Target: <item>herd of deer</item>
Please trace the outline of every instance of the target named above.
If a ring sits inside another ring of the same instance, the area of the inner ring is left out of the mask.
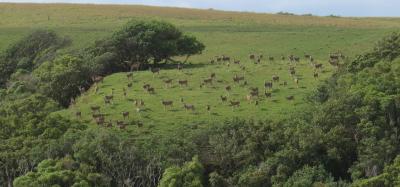
[[[287,81],[280,82],[282,81],[278,75],[273,75],[270,80],[264,82],[264,95],[267,99],[272,97],[272,91],[275,84],[287,86]],[[296,63],[300,62],[300,57],[292,55],[286,57],[281,55],[281,60],[289,59],[290,65],[288,71],[298,89],[299,86],[299,79],[296,75]],[[100,106],[91,106],[92,115],[93,119],[98,125],[102,125],[106,127],[112,127],[112,120],[106,121],[105,119],[105,115],[100,113]],[[227,95],[220,95],[220,99],[222,103],[228,103],[233,109],[241,106],[240,100],[229,100],[229,94],[232,89],[231,85],[226,85],[225,88]],[[240,60],[233,60],[234,64],[239,66],[243,73],[242,77],[235,73],[232,79],[234,84],[242,84],[243,86],[248,85],[244,75],[246,68],[242,65]],[[258,87],[249,87],[249,94],[244,97],[249,102],[258,105],[260,96]],[[304,58],[310,62],[314,69],[313,77],[318,79],[319,73],[323,66],[321,63],[316,63],[311,55],[304,55]],[[220,63],[230,66],[231,57],[223,55],[214,57],[210,62],[211,64]],[[330,54],[329,62],[332,66],[339,67],[340,65],[339,60],[346,58],[340,53]],[[205,86],[212,85],[214,81],[221,82],[221,80],[216,80],[216,74],[211,72],[210,76],[202,80],[200,84],[200,89]],[[120,129],[124,129],[128,125],[125,121],[129,118],[130,113],[125,110],[122,114],[123,121],[117,121],[116,124]],[[114,89],[112,89],[110,95],[104,95],[104,102],[105,106],[113,104],[114,94]],[[140,112],[145,105],[143,99],[136,99],[132,101],[136,107],[136,111]],[[263,55],[250,54],[248,58],[256,64],[260,64],[263,58]],[[186,103],[184,101],[182,97],[180,101],[185,110],[194,112],[196,109],[195,105]],[[168,108],[173,108],[174,101],[170,100],[161,100],[161,104],[166,112]],[[91,78],[95,85],[95,92],[98,93],[98,84],[104,81],[102,76],[95,76]],[[145,82],[142,88],[149,94],[155,94],[155,88]],[[180,79],[176,81],[180,87],[188,87],[189,81],[185,79],[185,80]],[[173,79],[166,79],[163,80],[166,89],[171,88],[173,84]],[[150,70],[153,74],[153,79],[156,74],[160,74],[161,68],[150,68]],[[133,77],[132,71],[126,74],[127,79],[132,81]],[[286,99],[290,101],[296,98],[292,95],[286,97]],[[211,110],[211,106],[207,104],[206,109],[209,114]],[[123,88],[123,94],[126,98],[127,93],[126,88]],[[76,116],[80,118],[82,114],[79,110],[77,113],[76,111]],[[180,63],[176,68],[181,71],[183,67]],[[270,62],[276,59],[272,56],[267,58]],[[140,66],[136,66],[130,68],[139,70]],[[132,83],[128,83],[127,87],[132,88]],[[80,88],[79,91],[84,92],[85,90]]]

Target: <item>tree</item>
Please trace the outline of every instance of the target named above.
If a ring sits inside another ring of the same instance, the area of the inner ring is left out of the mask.
[[[178,40],[178,47],[179,55],[186,55],[186,57],[184,61],[186,63],[190,56],[198,54],[202,54],[201,53],[205,48],[204,44],[203,44],[196,39],[196,38],[192,36],[188,36],[184,35],[183,37]]]
[[[68,106],[70,103],[70,99],[75,97],[80,94],[79,87],[87,88],[89,86],[90,80],[91,75],[89,70],[83,63],[82,59],[68,55],[64,55],[57,58],[53,61],[49,61],[42,64],[39,68],[34,71],[34,76],[38,82],[38,86],[42,93],[53,99],[58,102],[63,106]]]
[[[3,87],[11,75],[13,73],[18,69],[22,69],[30,71],[39,66],[42,62],[53,59],[55,55],[57,50],[68,45],[71,41],[67,38],[58,36],[55,32],[47,30],[38,30],[34,31],[20,40],[10,46],[1,57],[0,64],[0,86]]]
[[[166,169],[160,182],[159,187],[202,187],[203,185],[203,179],[204,169],[198,158],[199,157],[193,157],[192,161],[185,163],[182,167],[178,167],[174,166]]]
[[[175,26],[169,23],[161,21],[130,21],[118,31],[114,33],[112,37],[96,42],[95,45],[87,50],[89,54],[88,60],[102,55],[107,52],[117,56],[112,61],[114,65],[114,72],[119,71],[125,71],[130,70],[130,66],[134,63],[138,63],[145,65],[152,63],[156,65],[162,61],[167,61],[176,56],[186,56],[187,58],[192,55],[201,53],[206,47],[194,37],[185,35]],[[98,61],[99,64],[105,61]]]

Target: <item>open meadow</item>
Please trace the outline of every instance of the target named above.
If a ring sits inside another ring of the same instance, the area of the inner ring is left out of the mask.
[[[131,19],[142,20],[164,20],[174,24],[183,31],[198,38],[207,47],[202,54],[191,57],[181,72],[175,68],[161,69],[160,74],[155,76],[149,71],[134,72],[132,80],[128,80],[125,73],[119,73],[106,77],[103,83],[99,83],[96,94],[94,86],[77,99],[77,103],[66,110],[57,113],[76,118],[75,113],[82,112],[82,120],[95,124],[91,114],[90,106],[100,106],[102,114],[108,116],[107,120],[124,121],[123,112],[130,112],[125,120],[133,132],[141,132],[174,131],[175,127],[192,124],[204,124],[237,117],[246,119],[273,120],[299,109],[305,102],[305,97],[322,81],[336,70],[328,62],[329,54],[339,52],[350,58],[369,50],[372,43],[389,33],[400,28],[400,19],[384,18],[352,18],[301,16],[228,12],[212,10],[203,10],[138,6],[104,5],[38,4],[0,4],[0,17],[5,18],[0,20],[0,49],[4,49],[6,46],[32,30],[40,28],[52,29],[72,39],[72,45],[63,50],[69,52],[90,46],[97,40],[111,35],[111,33]],[[271,81],[273,75],[280,76],[280,82],[274,82],[273,88],[266,91],[271,93],[271,99],[265,96],[265,81]],[[209,64],[217,55],[226,55],[232,58],[229,66],[225,63]],[[303,58],[307,53],[314,58],[314,63],[321,63],[324,68],[316,70],[308,59]],[[250,54],[262,54],[264,57],[258,65],[248,58]],[[212,74],[215,73],[216,77],[211,85],[206,85],[200,88],[200,84]],[[259,88],[259,97],[250,99],[246,98],[252,88]],[[104,104],[104,97],[110,94],[114,88],[113,105]],[[142,88],[144,84],[149,84],[156,89],[154,94],[149,94]],[[288,55],[301,56],[300,63],[289,63]],[[244,76],[247,84],[232,82],[235,75]],[[173,106],[166,109],[162,106],[161,100],[173,100]],[[144,106],[138,107],[133,103],[137,99],[144,100]],[[240,107],[230,107],[229,101],[240,101]],[[183,103],[195,106],[194,111],[184,109]],[[188,86],[179,86],[178,80],[188,80]],[[296,75],[290,75],[289,67],[296,67]],[[172,79],[173,84],[167,87],[163,81]],[[146,128],[137,129],[136,123],[144,123]],[[233,60],[241,60],[241,65],[234,64]],[[227,96],[227,102],[221,101],[221,96]],[[226,91],[226,86],[232,86],[231,92]],[[318,79],[313,76],[314,72],[318,72]],[[295,85],[295,77],[300,82]],[[287,98],[291,96],[295,97],[291,101]],[[132,82],[132,88],[126,87]],[[122,92],[126,88],[126,97]],[[268,57],[275,57],[272,62]],[[282,60],[283,55],[286,59]]]

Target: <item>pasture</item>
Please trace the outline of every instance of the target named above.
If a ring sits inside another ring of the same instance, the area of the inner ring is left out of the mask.
[[[383,36],[400,28],[400,20],[392,18],[344,18],[245,13],[205,10],[140,6],[104,5],[38,4],[12,4],[2,3],[0,7],[0,17],[5,19],[0,19],[0,50],[4,50],[10,44],[32,30],[40,28],[48,28],[72,38],[72,45],[63,50],[70,52],[81,49],[91,45],[97,40],[111,35],[111,33],[131,19],[156,19],[168,21],[178,26],[182,31],[195,36],[206,45],[206,50],[200,55],[193,56],[180,72],[174,67],[162,68],[159,75],[154,75],[149,71],[134,72],[132,80],[128,80],[125,73],[119,73],[106,77],[103,83],[98,83],[98,91],[93,87],[76,100],[76,105],[57,113],[76,119],[76,112],[81,112],[81,120],[95,124],[90,106],[100,106],[100,113],[106,115],[106,123],[111,119],[114,125],[119,120],[129,124],[127,130],[133,133],[174,131],[175,127],[209,123],[237,117],[248,119],[276,119],[292,112],[305,104],[304,97],[314,89],[319,82],[332,74],[336,70],[328,62],[329,53],[340,52],[351,58],[370,49],[373,43]],[[280,76],[280,81],[274,83],[273,89],[267,91],[272,94],[272,98],[266,98],[264,92],[264,81],[271,81],[273,75]],[[323,68],[318,70],[319,76],[316,80],[313,75],[315,70],[308,60],[304,58],[305,53],[312,55],[316,63],[323,63]],[[215,55],[229,55],[232,59],[229,67],[225,63],[209,64]],[[258,105],[246,99],[251,87],[257,87],[259,91]],[[291,54],[301,57],[300,62],[295,64],[279,58]],[[254,64],[249,58],[249,54],[264,54],[261,64]],[[235,74],[246,77],[247,85],[232,82]],[[206,85],[200,88],[200,84],[212,74],[216,75],[212,85]],[[289,66],[296,66],[296,76],[299,81],[298,87],[294,82],[294,78],[289,73]],[[143,88],[143,84],[150,84],[154,89],[154,94],[147,93]],[[113,104],[104,104],[104,97],[113,93]],[[173,101],[173,106],[165,109],[161,102],[163,100]],[[144,100],[144,106],[139,108],[133,104],[135,99]],[[235,108],[229,106],[229,100],[240,101],[240,106]],[[167,88],[162,80],[173,79],[171,87]],[[184,109],[183,103],[195,106],[194,111]],[[178,80],[188,80],[188,87],[178,85]],[[221,102],[220,95],[228,97],[227,102]],[[233,64],[233,59],[240,60],[242,65]],[[233,88],[228,94],[225,87],[229,85]],[[129,118],[124,119],[123,112],[129,112]],[[143,128],[138,128],[138,122],[145,124]],[[274,57],[275,61],[269,61],[267,57]],[[132,88],[126,87],[132,82]],[[126,97],[122,92],[126,88]],[[285,80],[288,86],[282,85]],[[210,112],[206,109],[210,104]],[[291,95],[294,99],[288,100]]]

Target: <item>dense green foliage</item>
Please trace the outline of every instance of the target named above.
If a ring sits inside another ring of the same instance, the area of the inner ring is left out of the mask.
[[[53,59],[55,57],[57,50],[69,44],[69,40],[67,38],[63,38],[57,35],[55,32],[46,30],[39,30],[33,32],[11,46],[1,55],[0,62],[0,86],[4,87],[7,82],[9,78],[16,70],[20,69],[30,71],[39,66],[44,61]]]
[[[148,22],[142,21],[132,21],[128,23],[121,29],[117,31],[109,38],[96,42],[95,45],[87,50],[89,54],[88,61],[93,59],[93,63],[99,68],[95,72],[98,74],[108,74],[120,71],[129,71],[134,63],[138,63],[142,65],[146,65],[150,63],[156,64],[164,60],[171,60],[171,57],[176,56],[188,56],[198,54],[204,50],[205,46],[194,37],[185,35],[176,27],[170,23],[159,21],[152,21]]]
[[[165,136],[151,135],[144,137],[121,129],[93,126],[84,121],[65,118],[55,113],[61,106],[68,106],[70,99],[79,95],[79,87],[89,87],[91,75],[112,73],[129,69],[129,62],[157,63],[175,56],[188,56],[202,52],[204,46],[193,37],[186,36],[170,23],[154,22],[131,22],[109,38],[96,43],[94,47],[81,53],[90,52],[77,57],[70,55],[57,55],[53,52],[60,46],[60,39],[48,33],[27,43],[19,42],[3,55],[5,59],[5,76],[1,81],[12,81],[11,86],[1,90],[0,113],[0,185],[9,186],[191,186],[241,186],[245,187],[272,186],[399,186],[400,158],[399,136],[400,120],[400,83],[399,34],[395,33],[381,40],[372,51],[346,63],[346,68],[340,67],[333,76],[320,85],[309,97],[307,106],[281,120],[262,121],[235,119],[203,126],[198,124],[189,125]],[[55,56],[48,58],[42,58],[44,53]],[[36,51],[36,43],[45,46]],[[93,61],[82,60],[93,56]],[[29,36],[35,38],[38,33]]]

